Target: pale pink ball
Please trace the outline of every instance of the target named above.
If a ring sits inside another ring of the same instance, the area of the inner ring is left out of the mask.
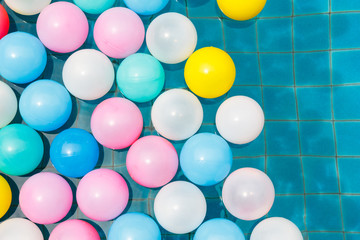
[[[49,49],[55,52],[66,53],[74,51],[82,46],[88,36],[89,26],[86,16],[79,7],[74,4],[67,2],[56,2],[49,5],[42,10],[37,20],[36,28],[38,36],[42,43]]]
[[[40,224],[52,224],[58,222],[66,216],[72,206],[73,196],[70,186],[66,180],[59,175],[49,172],[42,172],[29,177],[21,188],[20,192],[19,201],[20,207],[25,216],[33,222]]]
[[[241,168],[229,174],[224,183],[222,193],[222,198],[226,209],[234,216],[240,219],[249,221],[259,219],[268,213],[272,206],[275,198],[275,190],[272,182],[268,176],[263,172],[254,168]]]
[[[122,176],[118,173],[109,169],[96,169],[85,175],[80,181],[77,189],[76,196],[77,202],[80,209],[87,217],[96,221],[108,221],[114,219],[122,213],[128,203],[129,195],[129,190],[127,184]]]
[[[110,98],[103,101],[95,108],[91,117],[91,130],[96,140],[105,147],[112,149],[120,149],[127,148],[139,138],[143,127],[143,120],[142,115],[138,107],[132,102],[124,98],[114,97],[115,98]]]
[[[102,13],[97,20],[94,27],[94,39],[97,46],[102,52],[110,57],[121,59],[137,52],[143,43],[145,34],[145,29],[142,21],[138,15],[130,9],[122,7],[116,7],[109,9]]]
[[[100,236],[96,230],[92,225],[87,222],[80,220],[76,219],[72,219],[63,222],[56,226],[53,230],[50,235],[49,240],[100,240]]]
[[[136,141],[130,148],[127,155],[126,162],[127,169],[132,179],[139,184],[146,187],[153,188],[161,187],[171,181],[178,169],[178,155],[173,145],[167,140],[158,136],[146,136]]]

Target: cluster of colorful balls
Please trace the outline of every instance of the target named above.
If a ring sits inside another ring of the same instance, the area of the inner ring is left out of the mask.
[[[215,122],[220,136],[213,133],[197,133],[203,121],[203,109],[198,97],[210,99],[220,97],[229,91],[235,80],[235,65],[230,56],[223,50],[212,47],[202,48],[194,52],[197,44],[197,32],[192,22],[185,16],[174,12],[160,14],[151,22],[146,32],[142,20],[138,15],[153,15],[165,8],[169,0],[124,0],[126,7],[113,7],[115,0],[74,0],[74,4],[60,1],[50,4],[52,0],[5,0],[6,5],[18,14],[27,15],[39,14],[36,25],[38,38],[26,32],[14,32],[7,34],[9,27],[9,19],[4,8],[0,4],[0,75],[6,80],[15,84],[28,84],[20,96],[19,104],[11,86],[0,80],[0,170],[7,175],[0,176],[0,218],[4,216],[10,206],[13,196],[6,177],[31,174],[20,189],[19,204],[22,212],[28,219],[14,218],[3,221],[0,225],[1,240],[25,239],[32,240],[42,240],[43,236],[36,224],[52,224],[61,221],[68,213],[75,198],[78,207],[90,219],[97,221],[114,220],[108,234],[108,240],[161,240],[161,232],[156,222],[149,216],[138,212],[122,214],[129,202],[129,190],[126,180],[116,171],[104,168],[94,169],[99,159],[99,144],[111,149],[122,149],[129,148],[126,159],[126,167],[131,178],[140,185],[149,188],[161,188],[154,201],[154,211],[157,222],[168,232],[182,234],[196,230],[193,240],[223,239],[230,240],[245,240],[244,234],[234,222],[221,218],[212,219],[203,223],[207,210],[206,200],[202,192],[197,186],[212,186],[223,181],[222,198],[225,207],[234,216],[243,220],[256,220],[267,214],[274,202],[275,192],[272,182],[264,172],[253,168],[241,168],[231,173],[233,157],[229,144],[246,144],[257,138],[264,126],[264,114],[259,104],[247,96],[234,96],[224,101],[217,110]],[[58,174],[49,172],[32,173],[39,166],[44,154],[44,143],[38,131],[54,133],[68,121],[72,111],[72,96],[84,100],[95,100],[103,97],[113,86],[115,79],[119,89],[126,98],[113,97],[105,99],[97,105],[91,116],[91,133],[77,128],[66,129],[57,134],[50,147],[50,159],[56,170],[65,177],[81,178],[76,190],[76,198],[67,180]],[[303,240],[300,230],[291,222],[282,218],[268,218],[258,224],[251,235],[250,240]],[[60,222],[50,234],[50,240],[100,240],[99,234],[91,224],[82,220],[74,219]],[[247,20],[257,15],[265,5],[266,0],[217,0],[219,7],[227,17],[237,20]],[[49,79],[38,79],[47,65],[47,49],[59,53],[73,53],[66,61],[62,72],[63,84]],[[183,89],[171,89],[161,93],[166,79],[162,63],[175,64],[185,61],[184,78],[190,91]],[[155,99],[151,112],[152,124],[160,136],[147,136],[139,138],[143,128],[142,114],[135,103],[147,102]],[[84,44],[89,32],[89,25],[85,13],[100,14],[94,26],[94,40],[99,50],[89,49],[76,50]],[[189,181],[171,181],[177,172],[179,166]],[[179,156],[171,142],[166,139],[175,141],[186,140]],[[26,124],[10,124],[17,112],[18,106],[21,117]],[[115,73],[110,57],[123,60]],[[137,53],[145,41],[151,54]]]

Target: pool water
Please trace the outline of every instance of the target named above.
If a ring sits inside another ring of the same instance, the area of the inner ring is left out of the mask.
[[[286,218],[294,222],[303,234],[305,240],[360,240],[360,173],[360,119],[360,39],[360,1],[350,0],[269,0],[257,18],[242,23],[225,18],[218,8],[215,0],[172,0],[163,12],[173,11],[188,16],[198,31],[197,49],[208,46],[218,47],[228,52],[235,62],[237,74],[234,86],[226,95],[212,100],[201,99],[204,111],[204,120],[200,132],[217,132],[214,122],[216,110],[225,99],[235,95],[246,95],[256,100],[263,108],[266,120],[264,130],[256,140],[246,145],[231,145],[234,157],[233,170],[243,167],[254,167],[266,172],[274,183],[276,194],[274,205],[266,217],[277,216]],[[125,177],[130,187],[130,200],[126,212],[139,211],[154,216],[153,207],[154,199],[159,189],[149,189],[136,184],[127,173],[125,162],[127,150],[115,151],[102,147],[100,160],[97,167],[114,169]],[[90,131],[90,115],[99,102],[113,96],[123,97],[115,85],[106,96],[96,101],[84,101],[73,98],[73,113],[65,126],[55,132],[41,134],[45,144],[45,156],[37,172],[44,171],[56,172],[49,159],[48,149],[53,139],[60,131],[70,127],[76,127]],[[259,221],[243,221],[234,218],[226,211],[220,199],[222,183],[211,187],[201,187],[207,201],[208,209],[206,219],[225,217],[235,221],[249,238],[251,231]],[[48,51],[48,61],[45,71],[40,78],[62,82],[62,68],[69,54],[58,54]],[[165,89],[186,88],[183,73],[185,62],[174,65],[163,64],[166,75]],[[10,17],[10,31],[25,31],[36,35],[36,16],[30,17],[16,14],[6,7]],[[12,186],[14,201],[4,219],[24,216],[18,206],[17,196],[22,185],[29,176],[17,177],[6,177]],[[78,218],[88,220],[98,231],[101,237],[105,239],[112,222],[95,222],[83,215],[75,203],[66,219]],[[138,104],[144,119],[144,135],[157,134],[152,125],[150,117],[152,103]],[[192,239],[192,234],[180,235],[171,234],[162,229],[163,239]],[[96,48],[91,31],[89,36],[82,48]],[[46,239],[56,224],[40,226]],[[10,84],[19,96],[25,86]],[[67,178],[75,191],[79,179]],[[87,14],[92,29],[97,16]],[[146,28],[155,16],[142,18]],[[172,142],[179,152],[185,141]],[[178,171],[175,180],[186,180],[182,173]],[[12,123],[22,123],[19,113]],[[148,52],[145,43],[139,52]],[[123,2],[118,0],[115,6],[124,6]],[[122,61],[113,59],[114,67]]]

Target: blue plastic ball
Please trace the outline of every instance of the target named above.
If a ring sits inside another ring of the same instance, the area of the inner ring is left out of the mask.
[[[82,177],[89,172],[93,170],[97,163],[99,158],[99,147],[97,142],[93,136],[88,132],[82,129],[75,128],[71,128],[63,131],[56,136],[51,144],[50,149],[50,158],[52,163],[57,171],[65,176],[77,178],[78,177]]]
[[[169,0],[124,0],[124,2],[127,7],[135,12],[140,15],[151,15],[159,12],[163,9],[164,9],[167,4],[168,4]]]
[[[83,11],[90,14],[99,14],[112,7],[114,4],[116,0],[73,0],[76,5]]]
[[[165,81],[165,75],[164,70],[160,62],[155,58],[149,54],[137,53],[130,56],[123,60],[119,67],[117,71],[117,83],[120,90],[124,95],[124,96],[133,101],[138,102],[145,102],[149,101],[153,99],[160,93],[163,88]]]
[[[134,213],[127,213],[122,215],[115,220],[111,226],[108,236],[108,240],[130,240],[128,239],[135,240],[161,240],[161,233],[159,228],[155,221],[150,217],[142,213],[132,212]]]
[[[1,39],[0,44],[0,75],[7,80],[14,83],[19,84],[23,84],[28,83],[36,79],[41,75],[45,68],[47,61],[47,56],[45,48],[39,39],[32,35],[28,33],[22,32],[14,32],[7,35]]]
[[[20,113],[24,121],[31,127],[40,131],[52,131],[61,127],[69,119],[72,109],[72,103],[70,95],[64,86],[59,83],[52,80],[39,80],[32,83],[25,88],[20,97],[19,106]]]
[[[195,233],[193,240],[215,240],[213,239],[220,240],[245,240],[245,237],[241,229],[233,222],[227,219],[221,218],[214,218],[216,219],[212,219],[205,222],[199,227]]]
[[[193,136],[186,141],[180,153],[180,166],[185,176],[192,182],[198,185],[205,186],[209,186],[214,185],[220,182],[229,174],[232,164],[232,152],[230,147],[224,139],[217,135],[210,133],[200,133]]]
[[[33,171],[39,165],[42,160],[44,149],[43,141],[37,132],[31,128],[25,125],[21,124],[12,124],[0,129],[0,170],[6,174],[11,175],[24,175],[29,173]]]

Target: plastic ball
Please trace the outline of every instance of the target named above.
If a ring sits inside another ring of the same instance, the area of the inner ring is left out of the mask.
[[[5,178],[0,175],[0,219],[4,216],[9,209],[12,201],[12,192],[10,187],[8,183],[5,179]],[[1,234],[1,230],[0,232]]]
[[[294,223],[284,218],[278,217],[271,217],[273,218],[268,218],[258,223],[251,233],[250,240],[304,240],[300,230],[298,228]]]
[[[76,5],[82,10],[87,13],[92,14],[99,14],[112,7],[116,1],[117,0],[95,0],[97,1],[89,0],[73,0]]]
[[[18,105],[16,96],[12,88],[5,83],[1,81],[0,82],[0,128],[4,127],[10,123],[14,118],[17,112]]]
[[[72,206],[73,196],[70,186],[66,180],[57,174],[49,172],[41,172],[28,178],[21,188],[19,198],[20,207],[25,216],[33,222],[40,224],[52,224],[58,222],[66,216]]]
[[[142,115],[138,107],[130,101],[124,98],[113,97],[102,101],[94,110],[91,117],[91,130],[96,140],[105,147],[112,149],[123,149],[128,147],[138,139],[141,133],[143,126],[143,120]]]
[[[150,55],[141,53],[131,55],[124,60],[123,60],[119,67],[117,71],[117,83],[120,90],[124,95],[124,96],[133,101],[138,102],[146,102],[151,100],[155,98],[160,93],[164,86],[165,80],[165,75],[164,70],[162,66],[158,60]]]
[[[47,6],[51,3],[51,0],[5,0],[5,2],[8,6],[10,9],[19,14],[24,15],[34,15],[39,13]]]
[[[45,68],[47,61],[47,57],[45,48],[38,38],[28,33],[22,32],[14,32],[7,35],[1,39],[0,44],[0,75],[7,80],[14,83],[19,84],[23,84],[28,83],[35,80],[41,75]]]
[[[170,142],[163,138],[158,136],[145,136],[136,141],[130,148],[127,154],[126,161],[126,167],[132,179],[140,185],[151,188],[156,188],[164,185],[171,181],[171,180],[176,174],[178,167],[178,156],[174,146]]]
[[[196,229],[203,221],[205,217],[207,207],[205,198],[201,190],[191,183],[183,181],[175,181],[177,182],[172,182],[162,188],[155,197],[154,206],[154,213],[159,224],[166,230],[172,233],[179,234],[183,234],[188,233]]]
[[[212,47],[206,47],[198,50],[190,56],[185,65],[184,73],[186,84],[193,93],[202,98],[216,98],[221,96],[230,90],[235,80],[236,71],[234,62],[230,56],[224,51],[218,48]]]
[[[222,137],[228,141],[235,144],[245,144],[250,142],[257,138],[262,131],[265,122],[263,110],[257,102],[251,98],[244,96],[235,96],[230,98],[229,98],[222,103],[218,109],[216,115],[216,125],[217,129]]]
[[[264,7],[266,3],[266,0],[217,0],[217,3],[221,11],[228,17],[234,20],[236,20],[243,21],[248,20],[254,17],[260,13]]]
[[[194,52],[197,42],[197,34],[196,29],[192,22],[185,16],[181,14],[173,12],[165,13],[155,18],[150,24],[147,30],[146,39],[147,46],[151,54],[161,62],[169,64],[174,64],[182,62],[188,58]]]
[[[129,55],[133,54],[139,50],[143,43],[145,34],[145,29],[142,21],[138,15],[130,9],[121,7],[114,7],[103,12],[96,21],[94,27],[94,39],[97,46],[103,53],[110,57],[119,59],[128,57]]]
[[[36,27],[39,38],[44,45],[49,49],[55,52],[62,53],[68,53],[74,51],[83,45],[88,35],[89,29],[89,25],[86,17],[79,7],[69,2],[60,1],[51,4],[42,10],[37,20]]]
[[[1,240],[20,240],[24,239],[29,240],[44,240],[43,234],[42,233],[37,225],[30,221],[26,219],[20,218],[13,218],[9,219],[4,221],[5,222],[0,223],[0,232]]]
[[[245,240],[245,238],[244,234],[240,228],[233,222],[227,219],[223,218],[214,218],[203,223],[196,231],[193,240],[214,240],[212,239],[221,240]]]
[[[159,12],[163,9],[164,9],[167,4],[168,4],[169,0],[150,0],[152,1],[146,0],[124,0],[125,5],[132,10],[138,14],[143,15],[152,15]]]
[[[109,169],[96,169],[85,175],[80,181],[77,189],[76,196],[77,202],[80,209],[87,217],[96,221],[109,221],[119,216],[125,208],[128,202],[129,196],[129,190],[127,184],[122,176],[118,173]]]
[[[200,102],[195,95],[188,91],[183,89],[171,89],[161,94],[155,101],[152,107],[151,114],[151,118],[153,125],[157,132],[166,138],[172,140],[184,140],[195,134],[199,129],[203,120],[203,110]]]
[[[199,133],[188,139],[183,146],[180,156],[180,166],[185,176],[192,182],[198,185],[205,186],[209,186],[214,185],[222,181],[230,172],[232,165],[232,152],[230,147],[224,139],[217,135],[210,133]]]
[[[9,27],[9,18],[7,13],[5,9],[1,4],[0,7],[0,39],[1,39],[8,33]]]
[[[130,240],[128,239],[135,240],[161,240],[161,233],[159,228],[155,221],[150,217],[142,213],[134,212],[132,213],[127,213],[118,217],[112,224],[108,236],[108,240]]]
[[[65,62],[62,73],[64,85],[71,94],[80,99],[87,100],[94,100],[102,97],[110,90],[113,85],[115,77],[114,68],[112,63],[106,55],[94,49],[83,49],[85,50],[80,50],[72,54]]]
[[[97,231],[92,225],[85,221],[77,219],[72,219],[60,223],[54,228],[49,237],[49,240],[83,240],[100,240],[100,237]]]
[[[259,219],[269,212],[273,204],[275,196],[275,192],[273,184],[269,177],[262,171],[252,168],[242,168],[235,171],[228,176],[224,183],[222,193],[222,198],[226,209],[234,216],[240,219],[249,221]]]
[[[24,175],[29,173],[33,171],[40,163],[42,159],[44,152],[44,147],[43,142],[41,138],[37,132],[31,128],[25,125],[19,124],[12,124],[5,127],[0,130],[0,171],[1,171],[9,175]]]
[[[52,163],[58,172],[65,176],[75,178],[82,177],[89,172],[93,170],[97,163],[99,158],[99,149],[98,144],[94,137],[89,133],[82,129],[74,128],[70,128],[72,129],[67,129],[58,134],[52,142],[50,148],[50,158]]]
[[[59,83],[52,80],[39,80],[27,86],[20,96],[19,105],[20,114],[25,122],[31,127],[40,131],[52,131],[57,129],[64,125],[71,115],[72,107],[72,103],[70,95],[64,86]]]

